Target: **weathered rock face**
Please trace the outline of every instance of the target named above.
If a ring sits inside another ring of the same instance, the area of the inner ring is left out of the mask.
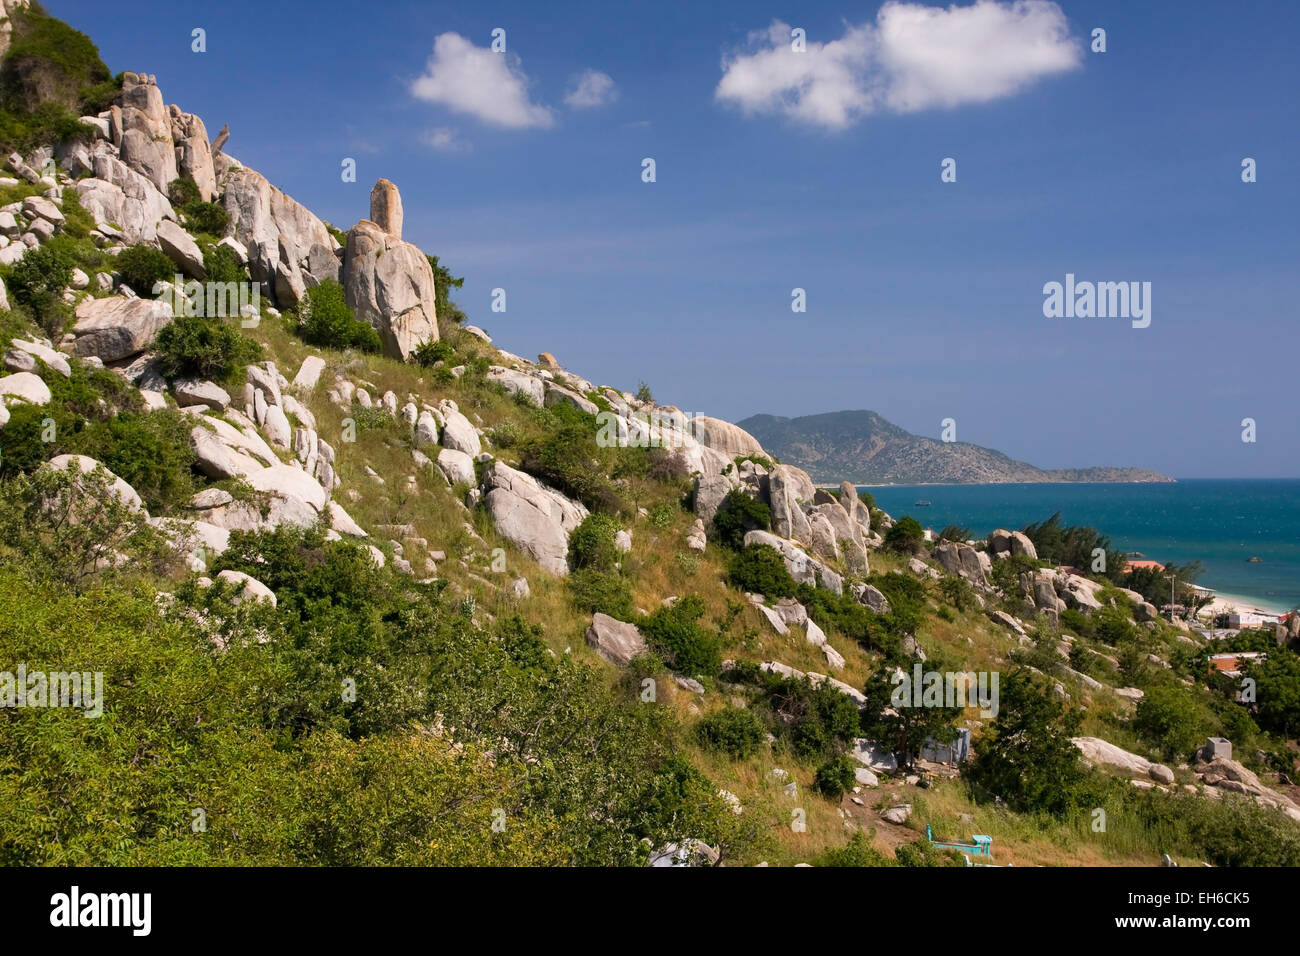
[[[169,112],[171,133],[174,144],[179,175],[192,179],[198,187],[201,198],[206,202],[211,202],[218,194],[218,190],[209,139],[202,119],[196,115],[184,113],[175,105],[170,105]]]
[[[435,305],[434,275],[428,260],[416,246],[397,240],[371,221],[363,220],[348,233],[343,268],[346,301],[356,312],[357,319],[368,323],[379,332],[386,355],[407,360],[419,345],[439,338]]]
[[[788,571],[796,581],[802,583],[817,584],[837,594],[843,593],[843,580],[839,574],[809,555],[792,542],[768,532],[756,530],[745,533],[744,542],[745,546],[758,545],[771,546],[780,553]]]
[[[199,280],[205,279],[206,273],[202,253],[194,239],[180,226],[166,219],[157,225],[157,239],[161,249],[187,277]],[[136,290],[143,293],[150,290]]]
[[[109,470],[95,459],[86,456],[71,454],[55,456],[42,467],[58,470],[70,470],[74,468],[83,474],[89,474],[98,468],[105,470],[108,487],[112,495],[133,511],[147,517],[147,512],[144,507],[142,499],[132,486]]]
[[[119,361],[144,351],[152,342],[158,331],[170,323],[173,317],[170,304],[164,300],[113,298],[85,298],[76,308],[76,322],[72,330],[74,336],[73,353],[79,356],[96,356],[105,362]]]
[[[484,475],[483,484],[486,505],[499,532],[546,570],[557,575],[567,575],[568,534],[587,516],[587,508],[556,491],[543,485],[531,476],[494,461]]]
[[[338,260],[334,253],[336,244],[321,220],[306,208],[272,185],[259,173],[243,167],[233,167],[226,172],[224,204],[230,216],[233,237],[248,250],[250,274],[266,286],[281,304],[295,304],[307,289],[326,280],[339,278]]]
[[[498,383],[513,395],[522,395],[532,404],[537,407],[543,407],[545,396],[544,380],[522,371],[496,366],[490,366],[485,376],[486,380]]]
[[[723,453],[729,458],[748,455],[765,455],[760,443],[746,431],[731,423],[707,416],[696,416],[690,420],[690,433],[703,445]]]
[[[98,226],[105,226],[116,230],[128,245],[155,241],[158,222],[164,219],[175,219],[175,213],[166,197],[151,180],[130,168],[110,152],[97,152],[93,158],[94,177],[77,181],[75,186],[82,206],[92,217]]]
[[[122,161],[147,178],[164,194],[168,185],[178,174],[170,115],[164,104],[162,95],[153,77],[128,72],[124,72],[121,99],[121,136],[119,151]]]
[[[370,194],[370,219],[382,230],[397,240],[402,240],[403,210],[399,190],[391,181],[382,178],[377,181]]]
[[[706,524],[711,523],[721,503],[736,485],[732,475],[709,475],[703,474],[696,477],[694,493],[694,512]]]
[[[772,515],[772,531],[780,537],[796,539],[810,543],[811,531],[808,520],[800,506],[804,503],[812,503],[816,489],[807,473],[791,465],[779,464],[774,467],[767,477],[766,486],[766,496]]]
[[[1128,752],[1100,738],[1090,737],[1078,737],[1071,739],[1087,761],[1116,769],[1128,774],[1143,777],[1150,777],[1164,783],[1172,782],[1174,776],[1168,768],[1153,762],[1139,755]]]
[[[586,641],[602,658],[618,666],[626,666],[637,656],[647,650],[646,643],[636,626],[618,620],[602,613],[596,613],[591,624],[586,632]]]
[[[949,541],[941,541],[932,553],[931,557],[942,565],[948,572],[965,578],[972,584],[982,588],[988,587],[987,572],[987,555],[982,552],[977,552],[970,545]]]

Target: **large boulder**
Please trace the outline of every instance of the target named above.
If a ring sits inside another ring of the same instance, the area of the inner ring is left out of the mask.
[[[0,378],[0,404],[7,405],[21,403],[42,406],[49,404],[52,397],[51,390],[41,377],[32,372],[23,371]]]
[[[347,304],[355,310],[357,319],[368,323],[379,332],[386,354],[406,361],[421,344],[439,339],[435,302],[434,277],[430,263],[418,247],[395,238],[373,222],[362,220],[347,235],[343,271]]]
[[[811,505],[816,489],[809,475],[800,469],[786,464],[777,464],[766,478],[766,496],[772,515],[772,528],[775,534],[783,538],[790,538],[810,543],[811,529],[802,507],[804,503]]]
[[[167,219],[158,223],[156,231],[160,250],[169,257],[186,276],[202,281],[206,274],[202,252],[193,238],[179,225]]]
[[[124,163],[147,178],[161,191],[165,191],[169,183],[176,179],[178,174],[170,114],[164,104],[162,95],[153,77],[128,71],[123,74],[121,101],[121,140],[119,144],[119,154]]]
[[[173,320],[171,305],[165,299],[155,300],[117,297],[101,298],[86,297],[77,306],[75,312],[76,321],[72,329],[74,340],[72,350],[78,356],[95,356],[107,363],[121,360],[140,353],[150,346],[158,332]]]
[[[636,627],[629,623],[623,622],[602,613],[596,613],[591,624],[586,631],[586,641],[602,658],[618,666],[626,666],[637,656],[647,650],[646,642]]]
[[[278,464],[261,470],[247,477],[247,482],[254,490],[268,493],[272,496],[269,512],[265,521],[265,526],[274,527],[284,523],[305,527],[314,524],[326,509],[328,494],[318,481],[302,469],[291,465]]]
[[[752,455],[766,456],[758,440],[740,427],[725,421],[707,416],[697,415],[690,419],[690,433],[703,445],[723,453],[730,459],[741,456]]]
[[[775,549],[782,557],[787,569],[796,582],[818,585],[841,595],[843,588],[843,580],[841,576],[821,562],[810,556],[793,542],[768,532],[757,530],[746,532],[744,539],[745,546],[769,546]]]
[[[382,178],[377,181],[370,194],[370,220],[385,232],[397,240],[401,240],[404,215],[399,190],[391,181]]]
[[[163,192],[147,177],[132,169],[110,152],[96,152],[93,157],[94,176],[77,182],[75,186],[81,205],[101,228],[117,232],[128,245],[155,241],[158,222],[167,219],[175,219],[175,213]]]
[[[481,439],[471,422],[451,403],[445,400],[440,405],[440,410],[444,420],[442,435],[442,443],[444,447],[463,452],[474,458],[482,452]]]
[[[1141,756],[1127,751],[1100,738],[1090,737],[1071,738],[1074,744],[1081,752],[1085,761],[1094,764],[1099,764],[1122,772],[1131,776],[1154,779],[1163,783],[1172,783],[1174,778],[1172,771]]]
[[[496,461],[486,470],[483,481],[484,501],[499,533],[550,573],[565,576],[568,572],[567,560],[569,535],[589,513],[582,504],[570,500],[559,492],[544,485],[531,476]]]
[[[701,474],[696,476],[694,491],[694,512],[706,525],[711,523],[724,499],[737,484],[733,475]]]
[[[944,540],[940,542],[930,556],[943,566],[948,573],[963,577],[970,583],[981,588],[989,587],[988,574],[990,566],[988,556],[983,552],[978,552],[968,544]]]
[[[73,454],[64,454],[53,458],[44,466],[54,470],[66,471],[76,468],[81,474],[88,474],[98,469],[104,469],[111,495],[133,511],[148,517],[141,498],[132,486],[109,470],[98,461],[90,457]]]
[[[230,216],[233,237],[248,250],[250,275],[262,284],[283,304],[295,304],[307,289],[326,280],[339,278],[339,264],[335,251],[337,244],[321,220],[309,210],[275,187],[254,170],[236,166],[225,172],[225,207]]]
[[[203,120],[196,115],[182,112],[178,106],[172,104],[169,108],[170,128],[177,158],[179,174],[194,181],[198,188],[201,199],[209,203],[217,197],[218,190],[209,139]]]
[[[487,381],[499,384],[509,393],[516,396],[523,395],[534,407],[542,407],[545,399],[545,391],[543,379],[522,371],[491,365],[484,376]]]

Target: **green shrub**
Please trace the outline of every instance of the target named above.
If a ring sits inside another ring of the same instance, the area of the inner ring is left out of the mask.
[[[628,509],[627,503],[607,473],[618,459],[620,449],[602,448],[596,442],[598,430],[593,416],[583,414],[565,403],[543,411],[553,420],[558,419],[555,429],[529,441],[521,447],[521,468],[568,495],[579,500],[592,511],[618,515]]]
[[[630,620],[635,614],[629,582],[618,574],[587,568],[572,572],[566,580],[572,596],[574,606],[580,611],[593,614],[599,612],[624,621]]]
[[[771,525],[771,512],[768,506],[740,489],[731,489],[719,506],[713,520],[713,525],[720,543],[724,546],[737,551],[743,548],[745,534],[752,530],[769,530]]]
[[[240,282],[245,281],[245,271],[237,253],[227,245],[214,244],[204,250],[204,265],[207,281],[219,283]]]
[[[1167,760],[1190,755],[1200,740],[1201,728],[1193,701],[1188,691],[1180,687],[1152,687],[1138,703],[1133,723],[1134,729],[1156,747]]]
[[[257,360],[261,353],[260,345],[241,334],[237,328],[226,320],[194,316],[182,316],[163,328],[158,334],[155,344],[161,373],[170,380],[178,378],[194,378],[229,381],[246,365]]]
[[[840,754],[820,766],[815,773],[813,789],[820,794],[828,798],[837,798],[852,789],[855,784],[854,760]]]
[[[718,637],[705,630],[699,623],[705,609],[703,602],[698,596],[688,595],[670,606],[659,608],[639,622],[639,627],[650,648],[660,655],[674,672],[688,676],[703,675],[713,677],[719,673],[721,662]]]
[[[648,520],[651,526],[658,530],[662,531],[670,527],[680,509],[671,504],[663,503],[654,506],[649,509]]]
[[[768,545],[746,546],[731,557],[728,567],[728,580],[731,585],[745,592],[760,593],[770,598],[793,597],[798,588],[778,551]]]
[[[924,545],[924,531],[918,521],[910,516],[903,516],[894,523],[884,536],[883,545],[886,550],[905,555],[913,555],[919,553]]]
[[[189,438],[193,422],[174,408],[148,412],[124,412],[97,426],[89,441],[91,450],[87,451],[136,490],[152,512],[184,504],[196,489],[192,469],[195,459]]]
[[[145,245],[137,245],[126,249],[116,257],[116,268],[125,283],[141,297],[151,298],[155,296],[154,290],[156,283],[173,280],[178,271],[172,260],[159,250]]]
[[[890,867],[899,865],[889,858],[872,844],[869,837],[859,831],[854,833],[845,846],[826,851],[813,862],[815,866],[821,868],[876,867]]]
[[[182,207],[189,204],[202,202],[199,188],[194,180],[188,177],[173,179],[168,185],[166,191],[169,200],[173,206]]]
[[[197,201],[180,206],[189,231],[220,237],[225,233],[230,221],[229,215],[223,206],[210,202],[201,202]]]
[[[412,357],[415,363],[421,367],[428,368],[433,366],[440,361],[450,363],[455,357],[455,352],[450,343],[443,339],[424,341],[415,350]]]
[[[696,736],[702,747],[723,753],[737,760],[746,759],[757,753],[765,738],[766,728],[758,716],[748,709],[740,708],[728,708],[709,715],[701,719],[696,726]]]
[[[9,292],[17,302],[27,308],[35,321],[53,337],[57,337],[69,312],[61,297],[63,290],[70,282],[74,263],[69,255],[57,246],[46,245],[29,250],[9,271],[6,282]]]
[[[338,349],[355,348],[367,353],[379,353],[382,349],[382,343],[375,329],[368,324],[357,320],[353,309],[347,305],[343,286],[336,280],[328,279],[308,290],[298,307],[298,331],[303,339],[312,345]]]
[[[604,572],[614,571],[619,556],[614,537],[619,527],[608,517],[600,514],[590,514],[570,533],[568,556],[569,565],[572,570],[588,568]]]

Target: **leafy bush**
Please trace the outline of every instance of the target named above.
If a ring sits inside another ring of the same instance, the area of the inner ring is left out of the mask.
[[[1181,687],[1152,687],[1138,703],[1133,724],[1135,730],[1150,742],[1168,759],[1190,754],[1199,742],[1201,730],[1193,702],[1188,692]]]
[[[141,297],[152,298],[155,284],[173,280],[178,270],[172,260],[159,250],[145,245],[138,245],[127,248],[116,257],[116,268],[125,283]]]
[[[649,385],[643,381],[639,381],[638,386],[634,394],[636,401],[644,403],[653,401],[652,393]]]
[[[210,202],[194,202],[186,204],[181,207],[189,231],[219,237],[225,233],[230,221],[229,215],[223,206]]]
[[[344,287],[336,280],[328,279],[310,289],[298,306],[298,332],[305,341],[316,346],[339,349],[354,348],[370,353],[379,353],[382,349],[382,343],[375,329],[368,324],[357,320],[353,309],[347,305]]]
[[[549,420],[554,425],[553,429],[525,443],[521,448],[521,468],[568,495],[578,499],[592,511],[616,515],[628,510],[627,503],[609,475],[625,449],[603,448],[597,444],[598,429],[593,416],[581,413],[564,402],[551,409],[537,410],[539,419]]]
[[[660,655],[671,669],[687,676],[703,675],[712,677],[719,673],[721,661],[718,637],[705,630],[699,623],[705,609],[703,602],[698,596],[688,595],[670,606],[657,609],[639,622],[639,627],[650,648]]]
[[[726,754],[734,759],[746,759],[757,753],[765,738],[766,728],[758,716],[748,709],[740,708],[728,708],[703,717],[696,726],[696,735],[702,747]]]
[[[241,282],[245,281],[245,271],[237,253],[228,246],[216,244],[204,250],[204,267],[208,281],[220,283]]]
[[[890,867],[899,865],[875,847],[861,831],[856,831],[845,846],[828,850],[815,860],[814,865],[818,867],[843,868],[854,867]]]
[[[841,755],[832,758],[817,769],[814,779],[813,790],[828,798],[837,798],[854,787],[855,781],[854,762],[846,756]]]
[[[635,614],[629,582],[620,575],[589,568],[573,571],[567,578],[567,584],[572,595],[574,607],[585,613],[603,613],[620,620],[629,621]]]
[[[447,340],[440,339],[422,342],[415,350],[412,357],[417,365],[426,368],[434,366],[437,362],[441,361],[450,363],[455,357],[454,349]]]
[[[886,550],[905,555],[913,555],[918,553],[922,550],[924,543],[924,531],[919,523],[910,516],[903,516],[894,523],[884,536],[883,545]]]
[[[744,547],[744,535],[751,530],[769,530],[771,525],[771,512],[767,505],[739,489],[731,489],[719,506],[713,520],[713,525],[721,545],[738,551]]]
[[[599,514],[590,514],[570,533],[568,557],[569,565],[572,570],[588,568],[604,572],[614,571],[619,554],[615,544],[615,537],[618,527],[609,517]]]
[[[732,557],[728,566],[728,580],[731,585],[743,591],[763,594],[770,598],[792,597],[796,594],[797,586],[786,567],[782,555],[769,545],[746,546]]]
[[[158,510],[183,504],[194,492],[193,466],[195,458],[189,439],[192,423],[175,409],[161,409],[150,412],[124,412],[97,426],[88,440],[92,450],[88,452],[139,492],[149,510]]]
[[[29,250],[9,271],[6,282],[10,294],[14,296],[15,301],[28,308],[34,320],[53,336],[62,330],[63,321],[70,312],[60,296],[70,282],[74,264],[71,258],[59,248],[47,245]]]
[[[167,379],[194,378],[228,381],[247,364],[257,360],[261,353],[260,345],[241,334],[237,328],[225,320],[194,316],[181,316],[160,331],[155,342],[160,371]]]
[[[648,520],[651,526],[658,530],[665,530],[670,527],[674,519],[679,512],[678,508],[671,504],[662,503],[649,508]]]
[[[201,195],[197,183],[190,177],[181,177],[171,181],[168,185],[166,191],[169,200],[173,206],[181,207],[188,204],[201,202]]]

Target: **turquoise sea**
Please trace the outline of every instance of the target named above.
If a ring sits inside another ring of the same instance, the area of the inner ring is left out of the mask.
[[[998,484],[984,485],[862,486],[874,496],[878,506],[896,518],[908,514],[936,532],[949,524],[965,526],[981,537],[999,526],[1014,530],[1060,511],[1065,524],[1092,526],[1110,537],[1112,548],[1140,552],[1161,563],[1199,560],[1206,570],[1197,583],[1214,589],[1223,596],[1247,598],[1267,610],[1285,611],[1300,604],[1300,480],[1186,480],[1171,484]],[[916,507],[918,499],[929,499],[930,507]],[[1250,556],[1262,559],[1259,563],[1248,563]]]

